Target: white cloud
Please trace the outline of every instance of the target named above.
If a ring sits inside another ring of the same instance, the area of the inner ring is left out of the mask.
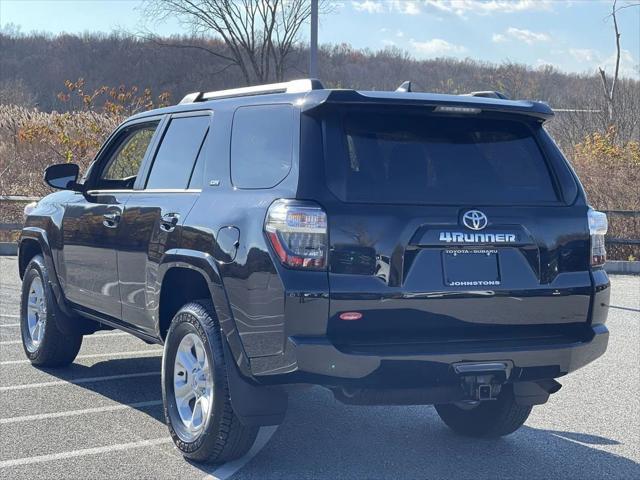
[[[459,16],[464,16],[469,13],[481,15],[485,15],[495,13],[510,13],[537,10],[550,10],[552,7],[552,0],[424,0],[424,4],[441,11],[455,14]]]
[[[504,42],[510,40],[517,40],[531,45],[535,43],[551,41],[550,35],[544,33],[536,32],[524,29],[520,29],[513,27],[509,27],[503,34],[493,34],[492,41],[496,43]]]
[[[396,37],[401,38],[405,36],[403,35],[405,35],[403,31],[399,30],[397,30],[396,35],[395,33]]]
[[[390,0],[386,1],[376,0],[364,0],[362,1],[352,1],[353,8],[357,11],[371,13],[383,13],[388,12],[399,13],[409,15],[417,15],[421,13],[420,6],[420,2],[417,0]]]
[[[417,15],[421,13],[418,1],[404,0],[403,1],[399,0],[394,0],[391,4],[392,9],[404,14],[411,15]]]
[[[356,1],[352,2],[353,6],[356,11],[363,11],[369,13],[382,13],[384,10],[384,5],[383,3],[371,0],[366,0],[362,1]]]
[[[580,62],[595,62],[600,60],[600,54],[595,50],[591,49],[569,48],[569,54],[573,57]]]
[[[425,42],[421,42],[411,39],[409,43],[411,48],[418,53],[429,56],[444,56],[462,53],[467,51],[466,47],[460,45],[456,45],[439,38],[435,38]]]
[[[595,49],[581,48],[569,48],[568,53],[579,65],[578,71],[594,71],[599,67],[604,69],[608,77],[612,77],[615,70],[616,56],[615,51],[608,56]],[[622,49],[620,59],[620,68],[619,73],[620,77],[624,77],[640,79],[640,66],[638,61],[629,50]]]
[[[640,64],[638,60],[633,57],[632,53],[628,50],[622,48],[621,53],[619,73],[620,77],[624,77],[640,79]],[[600,66],[606,70],[608,76],[613,76],[615,69],[616,56],[614,52],[612,55],[602,60]]]

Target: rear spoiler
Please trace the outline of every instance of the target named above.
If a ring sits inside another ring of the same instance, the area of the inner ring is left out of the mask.
[[[554,115],[553,111],[546,103],[523,100],[511,100],[473,96],[407,92],[401,91],[390,92],[382,91],[326,90],[313,90],[306,95],[302,111],[310,111],[323,105],[332,104],[416,106],[432,107],[434,111],[439,107],[444,109],[449,107],[453,113],[457,110],[462,113],[466,110],[470,113],[490,112],[516,114],[535,118],[543,122],[551,119]]]

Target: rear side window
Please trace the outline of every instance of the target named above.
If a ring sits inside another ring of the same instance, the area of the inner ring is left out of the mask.
[[[289,105],[264,105],[238,108],[234,114],[231,147],[231,175],[234,186],[248,189],[271,188],[281,182],[287,175],[291,167],[293,151],[294,121],[293,108]]]
[[[557,198],[546,162],[530,128],[525,123],[501,119],[449,117],[407,113],[346,113],[328,130],[333,137],[333,150],[326,155],[328,184],[331,190],[344,201],[381,203],[522,204],[556,202]]]
[[[180,117],[171,119],[155,157],[146,185],[146,189],[186,189],[192,175],[196,161],[202,153],[204,142],[209,127],[210,115],[200,116]]]

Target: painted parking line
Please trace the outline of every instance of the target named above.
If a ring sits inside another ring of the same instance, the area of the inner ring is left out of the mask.
[[[0,314],[0,318],[20,318],[20,315],[16,314]]]
[[[229,462],[218,467],[209,474],[204,477],[203,480],[226,480],[232,476],[256,456],[264,447],[269,441],[278,428],[277,426],[261,427],[255,442],[249,451],[249,452],[239,459]]]
[[[154,376],[158,376],[162,373],[158,371],[156,372],[145,372],[104,376],[88,377],[79,379],[67,380],[61,380],[26,384],[6,386],[0,387],[0,392],[38,388],[42,388],[65,385],[75,385],[108,381]]]
[[[170,443],[171,439],[168,437],[159,438],[139,441],[92,448],[82,449],[52,454],[0,461],[0,468],[5,468],[53,461],[86,456],[103,454],[118,451],[124,451],[137,448],[151,447]]]
[[[0,328],[5,327],[19,327],[20,325],[20,323],[13,323],[11,324],[0,324]]]
[[[126,332],[116,332],[112,333],[99,334],[95,334],[87,335],[83,337],[83,342],[90,339],[94,339],[102,337],[120,336],[131,335]],[[10,341],[0,341],[0,346],[5,345],[9,345],[20,344],[23,342],[20,340],[14,340]]]
[[[117,352],[96,354],[80,355],[76,357],[76,360],[88,359],[97,358],[114,357],[125,356],[134,356],[148,354],[156,354],[164,352],[162,349],[157,349],[155,350],[148,350]],[[13,360],[9,361],[4,361],[0,362],[0,366],[11,365],[26,364],[31,362],[28,360]]]
[[[153,401],[138,402],[136,403],[115,405],[85,409],[73,410],[40,414],[2,418],[0,418],[0,425],[27,422],[54,418],[58,418],[98,413],[111,412],[121,410],[142,408],[162,405],[162,400],[155,400]]]

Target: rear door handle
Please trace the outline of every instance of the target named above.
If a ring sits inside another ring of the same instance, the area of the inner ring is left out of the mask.
[[[108,228],[116,228],[118,225],[121,217],[121,213],[119,212],[108,212],[110,213],[105,213],[103,216],[103,225]]]
[[[179,213],[167,213],[161,217],[160,224],[160,229],[166,232],[170,232],[174,231],[178,223],[179,219]]]

